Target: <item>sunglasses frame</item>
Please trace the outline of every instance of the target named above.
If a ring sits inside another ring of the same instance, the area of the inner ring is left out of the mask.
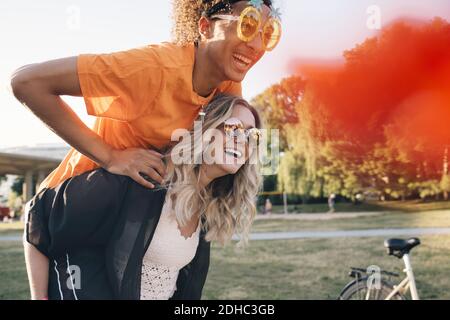
[[[225,133],[227,137],[232,138],[236,137],[239,139],[241,135],[242,134],[235,134],[236,131],[241,131],[245,138],[246,143],[249,144],[250,142],[250,136],[251,136],[253,132],[255,132],[257,137],[255,140],[256,140],[256,145],[257,147],[260,143],[262,134],[260,130],[261,129],[259,129],[255,127],[247,129],[245,129],[243,124],[242,121],[237,118],[228,118],[223,124]],[[239,128],[233,129],[226,129],[227,123],[230,119],[236,120],[239,122],[236,124],[232,124],[239,126]]]
[[[234,21],[238,21],[237,34],[240,39],[245,42],[249,42],[253,40],[258,34],[261,34],[261,38],[264,46],[265,51],[272,51],[278,44],[281,38],[282,32],[281,24],[278,19],[272,18],[268,19],[265,24],[261,28],[262,20],[261,12],[254,7],[249,7],[245,8],[241,13],[240,16],[237,16],[229,14],[223,14],[211,15],[211,20],[216,18],[222,20]],[[250,12],[257,15],[258,19],[258,25],[256,29],[259,30],[250,37],[247,37],[242,34],[242,29],[240,26],[242,23],[243,19],[246,15],[250,13]],[[274,24],[275,23],[279,24],[279,36],[276,42],[271,48],[267,48],[264,38],[262,35],[266,26],[270,24]]]

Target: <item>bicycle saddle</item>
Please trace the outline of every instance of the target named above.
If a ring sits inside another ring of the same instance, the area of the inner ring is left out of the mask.
[[[416,238],[411,238],[406,240],[402,239],[397,239],[393,238],[395,239],[389,239],[385,240],[384,245],[387,249],[387,251],[389,255],[393,255],[399,258],[402,258],[404,254],[408,254],[412,248],[413,248],[420,244],[420,239]]]

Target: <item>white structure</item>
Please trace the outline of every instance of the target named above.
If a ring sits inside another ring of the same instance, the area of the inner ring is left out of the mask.
[[[68,146],[60,145],[61,144],[53,145],[40,145],[27,147],[23,147],[0,149],[0,175],[7,175],[5,174],[24,176],[24,181],[23,196],[25,202],[31,199],[36,192],[36,190],[40,183],[45,179],[48,174],[56,168],[70,149]]]

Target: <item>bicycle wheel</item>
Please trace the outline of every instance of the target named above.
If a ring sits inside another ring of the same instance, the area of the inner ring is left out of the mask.
[[[385,300],[388,295],[394,290],[393,285],[383,280],[381,282],[379,288],[373,288],[371,289],[368,297],[367,298],[368,293],[367,278],[362,278],[357,281],[356,279],[344,289],[339,298],[341,300]],[[399,293],[396,293],[390,300],[406,300],[406,297]]]

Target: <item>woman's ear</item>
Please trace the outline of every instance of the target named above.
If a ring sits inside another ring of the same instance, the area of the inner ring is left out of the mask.
[[[203,16],[202,16],[199,21],[198,23],[199,33],[202,41],[210,38],[212,35],[212,23],[207,17]]]

